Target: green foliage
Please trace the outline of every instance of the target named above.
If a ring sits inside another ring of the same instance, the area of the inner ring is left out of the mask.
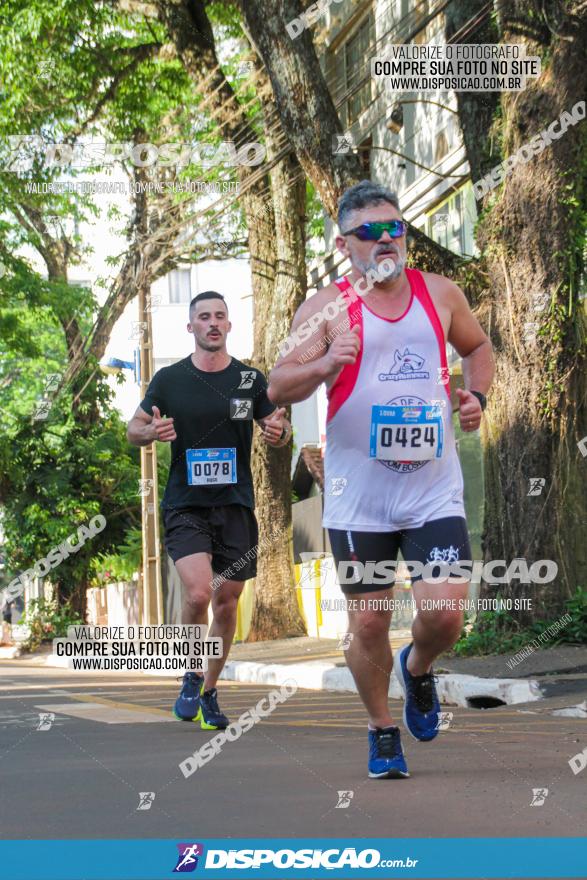
[[[574,594],[565,604],[566,612],[573,618],[563,632],[564,636],[560,641],[583,644],[587,642],[587,590],[579,587]]]
[[[103,586],[109,583],[115,583],[119,581],[130,581],[140,567],[142,552],[142,529],[137,527],[129,530],[124,542],[118,546],[117,551],[113,553],[102,554],[92,560],[92,585],[97,586]]]
[[[309,259],[323,255],[324,247],[324,210],[320,199],[311,183],[307,180],[306,185],[306,239],[307,243],[306,250]]]
[[[130,581],[140,568],[142,553],[142,531],[140,523],[129,528],[124,539],[114,551],[100,554],[93,559],[91,565],[91,582],[93,586],[104,586],[109,583],[115,583],[119,581]],[[163,496],[171,460],[171,445],[167,443],[157,443],[159,500]],[[160,515],[160,528],[163,520]]]
[[[219,144],[224,136],[176,54],[161,50],[170,39],[159,19],[121,10],[120,4],[95,3],[90,0],[3,0],[0,10],[0,331],[4,343],[0,359],[0,386],[3,392],[3,424],[0,436],[0,499],[8,582],[40,559],[100,512],[108,525],[50,572],[61,601],[91,584],[130,576],[138,568],[140,545],[139,451],[129,446],[121,416],[112,408],[110,387],[92,357],[71,382],[47,396],[45,387],[49,374],[65,375],[93,329],[100,306],[93,290],[67,283],[68,272],[92,252],[92,235],[85,226],[100,216],[100,198],[91,194],[27,191],[26,182],[63,180],[64,168],[48,162],[45,145],[92,137],[112,142],[193,143],[204,140]],[[216,2],[207,7],[218,33],[222,65],[239,87],[248,117],[260,132],[261,115],[252,80],[238,72],[240,59],[250,50],[243,37],[238,11]],[[196,164],[176,173],[180,177],[216,179],[226,175],[224,169]],[[112,209],[109,220],[132,239],[131,199],[125,209]],[[95,282],[110,292],[126,251],[124,246],[106,261],[112,276]],[[168,216],[170,198],[149,197],[149,212],[161,205],[160,216]],[[47,420],[33,418],[40,398],[51,397]],[[238,217],[239,207],[223,212],[222,238],[229,237],[225,227]],[[7,139],[15,135],[34,135],[39,141],[18,146]],[[194,211],[198,200],[190,193],[179,193],[175,202],[186,201]],[[160,480],[164,482],[168,448],[161,447]],[[67,178],[85,177],[88,170],[68,166]],[[167,181],[173,177],[173,168],[164,174]],[[14,162],[16,154],[30,161]]]
[[[58,586],[61,596],[70,595],[75,586],[85,588],[90,561],[99,552],[112,552],[124,539],[126,531],[141,518],[137,490],[139,452],[127,443],[125,424],[111,404],[112,392],[94,360],[75,382],[48,393],[44,390],[51,373],[59,378],[66,372],[68,361],[62,323],[74,315],[83,334],[88,332],[96,306],[91,290],[43,281],[36,276],[37,298],[25,309],[12,307],[9,291],[0,297],[0,320],[12,317],[19,332],[4,340],[4,350],[0,359],[0,384],[3,390],[3,426],[0,435],[0,495],[3,507],[4,548],[10,580],[35,563],[98,513],[106,518],[107,526],[51,572],[51,580]],[[51,401],[46,420],[33,419],[41,398]]]
[[[112,551],[123,541],[126,532],[139,515],[136,491],[139,470],[126,441],[124,425],[116,412],[103,414],[103,422],[83,431],[70,419],[27,435],[24,431],[17,436],[13,452],[10,483],[5,479],[4,512],[5,550],[8,564],[14,573],[31,566],[98,513],[106,518],[106,527],[51,572],[51,580],[60,586],[62,595],[69,595],[75,587],[83,588],[87,583],[88,571],[92,558],[99,552]],[[62,409],[57,407],[57,419]],[[5,446],[2,457],[7,458]]]
[[[525,629],[511,630],[515,620],[508,610],[484,611],[478,615],[473,628],[468,634],[464,632],[452,649],[458,656],[473,656],[516,652],[535,639],[556,622],[555,620],[546,621],[538,620]],[[571,621],[554,636],[544,642],[543,647],[553,647],[561,643],[576,644],[587,644],[587,592],[579,586],[575,593],[565,604],[565,613],[571,615]]]
[[[502,610],[479,612],[472,630],[468,634],[464,632],[453,647],[454,653],[460,656],[470,656],[514,652],[521,648],[535,635],[529,636],[528,631],[521,631],[514,633],[505,631],[504,625],[511,617],[510,611]]]
[[[581,296],[581,282],[585,282],[585,238],[587,230],[587,211],[585,207],[585,180],[587,176],[587,134],[580,128],[581,136],[577,149],[577,166],[560,175],[568,181],[562,185],[558,203],[567,209],[567,235],[565,249],[552,252],[552,260],[559,264],[561,276],[565,279],[555,292],[548,312],[539,332],[542,342],[546,347],[543,386],[540,397],[540,412],[558,423],[561,399],[565,396],[571,372],[581,373],[584,369],[584,362],[587,352],[587,343],[584,302]]]
[[[38,598],[30,601],[20,623],[29,627],[30,633],[27,639],[23,644],[23,650],[33,653],[41,645],[42,641],[67,636],[67,627],[83,624],[83,622],[67,603],[60,606],[53,600]]]

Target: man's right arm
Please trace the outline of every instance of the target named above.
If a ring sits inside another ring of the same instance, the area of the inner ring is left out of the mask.
[[[139,405],[127,428],[127,438],[131,444],[139,447],[148,445],[157,440],[164,442],[170,442],[176,439],[176,434],[173,423],[173,418],[165,419],[161,417],[159,410],[156,406],[152,406],[153,412],[153,416],[148,415]]]
[[[355,362],[360,346],[358,329],[348,330],[348,318],[344,311],[332,332],[333,339],[330,343],[327,334],[327,323],[321,312],[328,301],[326,297],[314,296],[302,304],[295,315],[288,341],[293,350],[279,358],[269,377],[268,398],[278,405],[292,404],[309,398],[323,382],[332,382],[344,366]]]

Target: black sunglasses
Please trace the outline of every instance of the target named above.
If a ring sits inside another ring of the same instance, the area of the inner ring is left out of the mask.
[[[340,234],[345,235],[354,235],[362,241],[378,241],[385,232],[387,232],[391,238],[398,238],[404,235],[406,231],[406,223],[401,220],[390,220],[392,221],[372,222],[367,222]]]

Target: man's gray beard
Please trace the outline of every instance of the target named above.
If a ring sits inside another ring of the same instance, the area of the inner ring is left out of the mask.
[[[393,271],[383,277],[381,283],[388,281],[396,280],[400,276],[404,269],[406,264],[406,259],[400,255],[392,254],[388,254],[385,258],[389,260],[393,260],[395,267]],[[373,273],[382,274],[381,264],[375,260],[369,263],[356,262],[356,267],[361,273],[365,277],[370,270]]]

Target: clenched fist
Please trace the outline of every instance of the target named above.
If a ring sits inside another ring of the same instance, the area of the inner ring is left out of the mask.
[[[455,392],[459,399],[459,417],[461,430],[468,432],[476,431],[480,426],[482,415],[482,409],[478,398],[469,391],[458,387]]]
[[[346,365],[354,364],[361,348],[360,329],[359,325],[355,324],[350,330],[336,337],[331,344],[324,359],[333,367],[330,372],[335,373],[340,370]]]
[[[153,438],[162,442],[170,442],[177,439],[177,435],[174,428],[174,422],[173,418],[162,418],[159,410],[155,405],[152,407],[153,419],[150,426],[153,431]]]

